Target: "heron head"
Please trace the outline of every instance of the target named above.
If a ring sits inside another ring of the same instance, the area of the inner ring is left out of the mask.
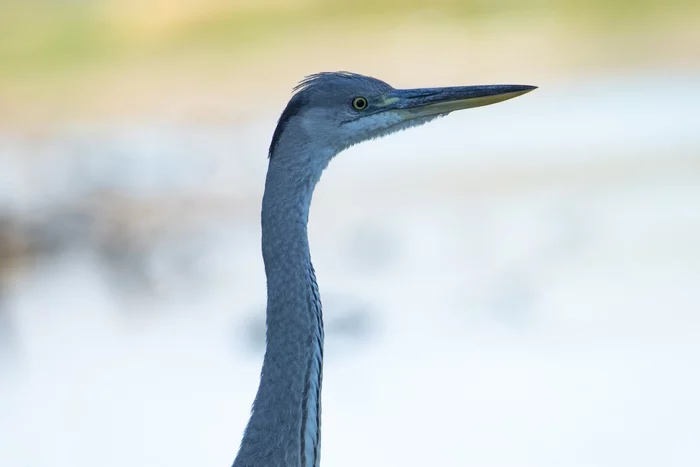
[[[279,119],[270,147],[269,157],[273,158],[280,146],[311,150],[320,157],[330,160],[334,155],[352,145],[424,123],[454,111],[497,103],[519,96],[535,89],[535,86],[521,85],[495,85],[408,89],[397,89],[378,79],[353,73],[339,72],[335,73],[321,73],[309,76],[295,88],[295,93]]]

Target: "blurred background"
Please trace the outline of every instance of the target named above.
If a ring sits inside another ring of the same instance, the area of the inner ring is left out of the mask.
[[[260,253],[259,215],[269,137],[295,83],[312,72],[346,70],[372,75],[399,87],[508,83],[540,85],[537,91],[504,104],[457,113],[427,126],[352,148],[332,162],[316,192],[309,233],[327,321],[322,462],[330,466],[622,466],[700,466],[700,2],[689,0],[541,0],[525,2],[512,0],[239,0],[0,0],[0,465],[9,467],[78,466],[225,466],[233,461],[256,389],[264,347],[265,278]]]

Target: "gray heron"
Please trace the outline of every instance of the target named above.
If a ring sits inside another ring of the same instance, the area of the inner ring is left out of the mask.
[[[320,296],[310,255],[307,231],[308,215],[314,189],[323,171],[334,156],[352,145],[419,125],[458,110],[496,103],[522,95],[537,88],[529,85],[495,85],[408,89],[396,89],[381,80],[349,72],[324,72],[306,77],[294,90],[294,94],[279,118],[269,149],[269,159],[261,212],[262,252],[267,280],[266,347],[257,395],[233,467],[317,467],[320,461],[321,395],[324,336]]]

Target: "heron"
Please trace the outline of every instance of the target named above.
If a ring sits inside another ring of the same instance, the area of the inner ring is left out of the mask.
[[[293,95],[280,116],[269,147],[267,172],[261,210],[262,253],[267,283],[266,346],[258,389],[233,467],[318,467],[320,463],[321,429],[321,401],[324,335],[321,301],[310,253],[307,226],[313,192],[324,170],[336,155],[350,146],[423,124],[454,111],[502,102],[534,90],[537,86],[521,85],[489,85],[398,89],[376,78],[348,72],[323,72],[305,77],[294,89]]]

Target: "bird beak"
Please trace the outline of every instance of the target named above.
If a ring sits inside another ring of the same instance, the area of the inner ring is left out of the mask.
[[[479,86],[468,86],[396,90],[388,95],[385,104],[392,107],[408,120],[415,118],[447,114],[454,111],[488,105],[514,98],[538,88],[536,86],[522,85],[481,85]]]

